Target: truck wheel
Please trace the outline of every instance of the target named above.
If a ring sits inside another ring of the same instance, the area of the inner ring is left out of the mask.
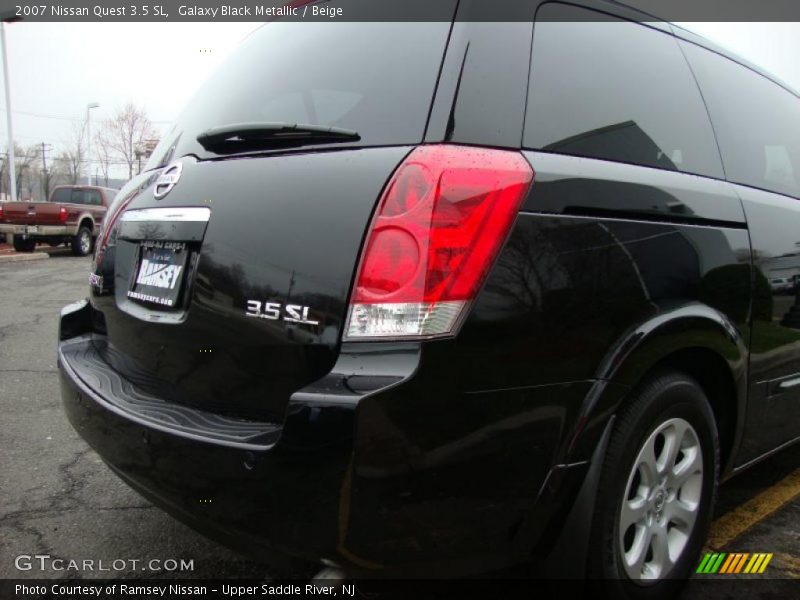
[[[77,256],[86,256],[92,251],[92,235],[90,230],[84,226],[81,226],[72,240],[71,245],[73,254]]]
[[[22,238],[16,235],[14,238],[13,244],[15,251],[20,252],[24,252],[29,253],[34,251],[36,247],[36,241],[31,238]]]
[[[719,460],[718,434],[713,413],[703,391],[693,379],[676,371],[663,371],[648,379],[633,395],[620,411],[602,468],[589,553],[589,576],[604,580],[606,595],[615,598],[658,599],[676,597],[694,569],[708,532],[718,482]]]

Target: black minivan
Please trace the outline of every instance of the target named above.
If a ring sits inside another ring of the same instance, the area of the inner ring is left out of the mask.
[[[496,21],[488,3],[447,0],[416,7],[430,19],[400,23],[412,2],[385,8],[386,21],[272,22],[255,31],[197,94],[143,171],[118,194],[97,244],[89,298],[62,310],[58,353],[65,409],[72,424],[118,476],[143,495],[204,534],[257,557],[285,556],[335,567],[350,576],[451,577],[531,563],[548,576],[602,578],[613,596],[654,597],[671,594],[695,568],[710,525],[717,484],[800,437],[800,293],[777,293],[769,281],[800,275],[800,99],[789,87],[690,33],[610,1],[516,2]]]

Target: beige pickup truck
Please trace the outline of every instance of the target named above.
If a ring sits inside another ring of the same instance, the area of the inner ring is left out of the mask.
[[[90,253],[103,221],[108,206],[116,194],[117,190],[93,186],[70,186],[57,186],[52,192],[47,202],[12,202],[0,203],[0,233],[13,234],[13,244],[16,251],[23,252],[32,252],[38,243],[46,243],[52,246],[69,243],[75,255],[84,256]]]

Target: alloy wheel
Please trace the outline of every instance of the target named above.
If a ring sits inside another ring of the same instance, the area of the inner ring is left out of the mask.
[[[83,255],[88,254],[91,248],[91,237],[88,231],[84,230],[81,234],[80,241],[79,239],[80,245],[80,249]]]
[[[640,449],[629,474],[620,511],[618,529],[620,560],[628,577],[639,583],[645,584],[666,578],[684,551],[694,528],[700,508],[703,479],[703,459],[702,450],[697,433],[690,423],[681,418],[672,418],[658,426],[646,440]]]

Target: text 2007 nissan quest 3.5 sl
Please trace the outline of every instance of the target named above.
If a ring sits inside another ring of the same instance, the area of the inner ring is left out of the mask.
[[[208,536],[258,557],[280,556],[327,565],[350,577],[466,576],[532,563],[549,576],[600,579],[612,596],[657,597],[671,594],[695,568],[708,531],[718,483],[800,437],[800,98],[783,84],[688,32],[610,2],[582,2],[580,6],[532,1],[513,4],[527,19],[485,23],[469,13],[481,3],[437,2],[427,22],[270,23],[255,31],[197,94],[141,173],[114,200],[97,243],[88,298],[62,310],[58,353],[65,409],[72,424],[115,473],[142,495]],[[792,291],[774,292],[769,282],[778,277],[793,283]]]

